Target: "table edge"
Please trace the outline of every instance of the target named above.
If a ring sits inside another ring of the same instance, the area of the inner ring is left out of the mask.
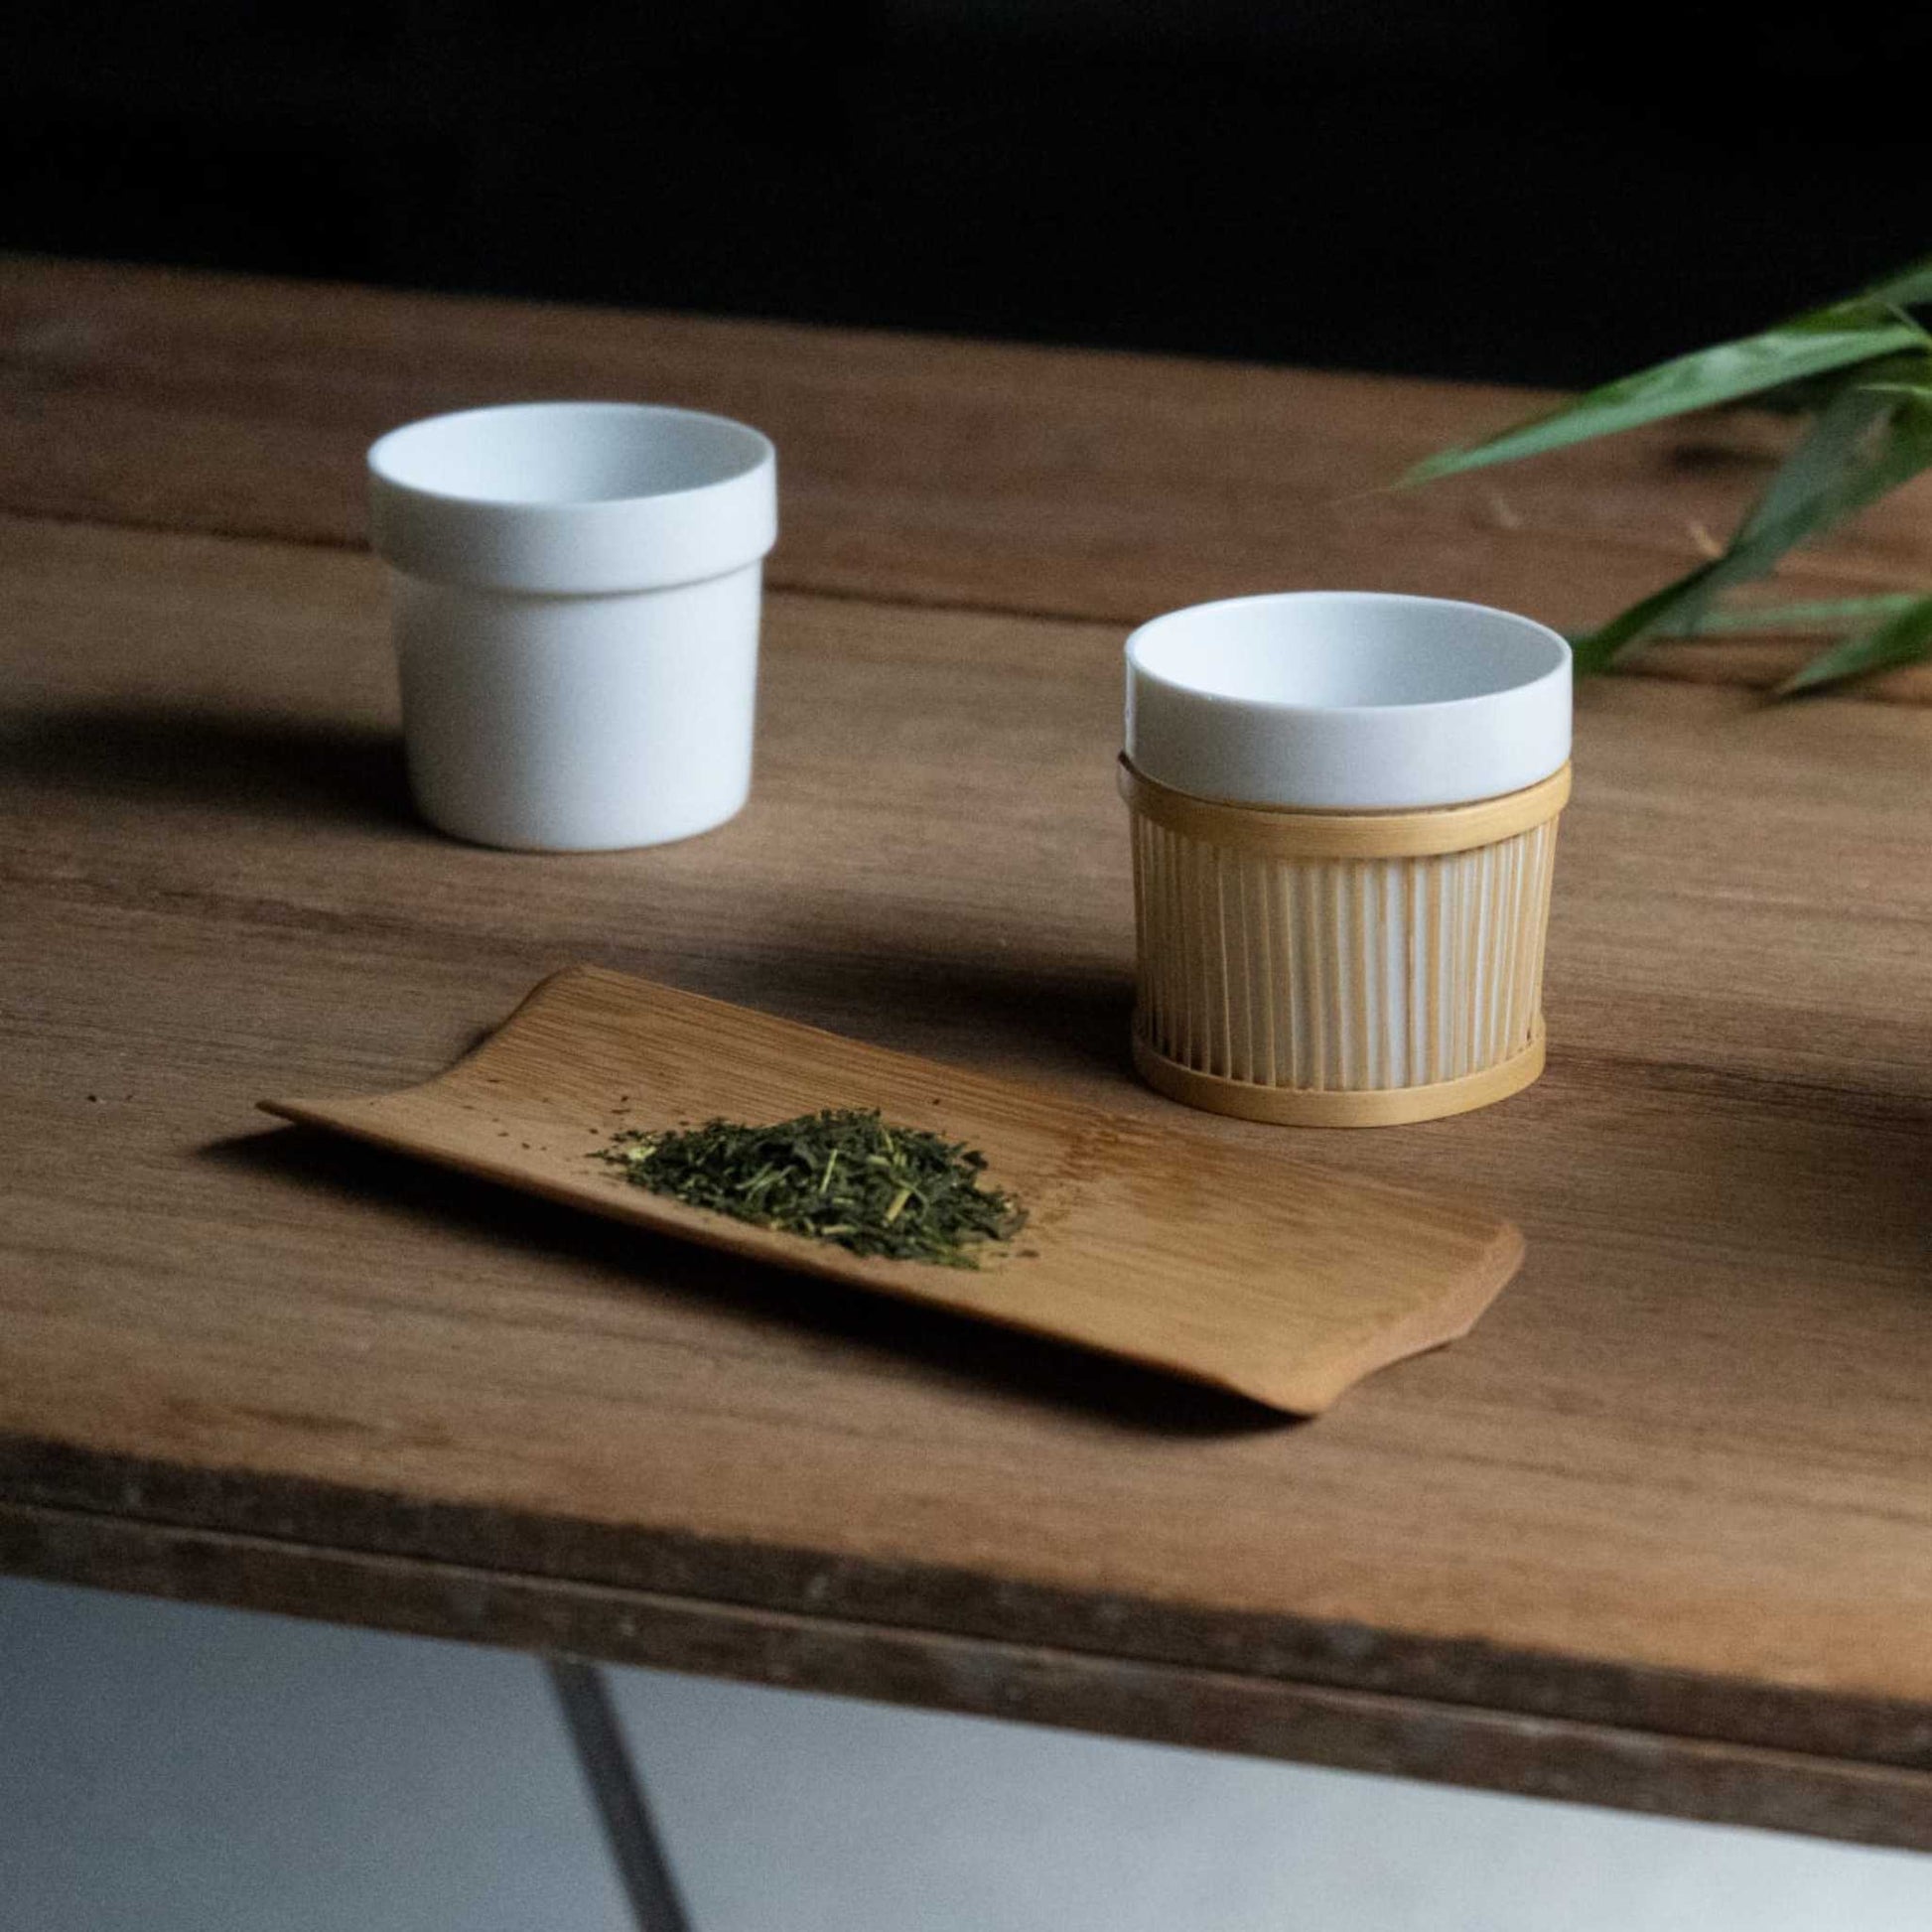
[[[796,1649],[812,1653],[804,1633],[852,1632],[832,1647],[944,1651],[957,1644],[1050,1651],[1090,1672],[1125,1671],[1172,1687],[1171,1704],[1150,1703],[1130,1734],[1293,1757],[1306,1751],[1241,1742],[1242,1725],[1196,1712],[1187,1681],[1199,1673],[1246,1686],[1259,1704],[1358,1695],[1418,1704],[1417,1736],[1500,1725],[1568,1726],[1642,1736],[1653,1754],[1723,1749],[1788,1754],[1836,1767],[1932,1779],[1932,1704],[1499,1645],[1487,1640],[1068,1588],[970,1571],[702,1536],[686,1530],[509,1510],[249,1470],[157,1461],[0,1431],[0,1571],[524,1647],[545,1647],[537,1605],[621,1598],[630,1609],[587,1625],[586,1653],[698,1670],[644,1599],[728,1624],[776,1617],[798,1623]],[[754,1660],[724,1673],[891,1698],[841,1665],[814,1677],[809,1660],[764,1668]],[[401,1565],[420,1572],[413,1622],[398,1623],[369,1584]],[[971,1710],[969,1671],[959,1685],[898,1700]],[[335,1581],[313,1606],[284,1581],[309,1572]],[[1932,1780],[1919,1793],[1925,1820],[1911,1842],[1932,1850]],[[471,1605],[472,1597],[515,1605],[501,1623]],[[1383,1749],[1322,1759],[1376,1769]],[[1029,1715],[984,1686],[995,1713]],[[1625,1802],[1583,1788],[1550,1794]],[[1497,1782],[1449,1771],[1449,1782]]]
[[[720,1677],[1131,1738],[1909,1850],[1932,1851],[1931,1771],[1228,1672],[526,1576],[452,1564],[0,1501],[0,1569],[18,1576],[451,1639]]]

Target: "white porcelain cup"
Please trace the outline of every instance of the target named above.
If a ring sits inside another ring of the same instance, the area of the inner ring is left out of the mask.
[[[1143,774],[1179,791],[1235,803],[1316,810],[1394,810],[1456,804],[1516,791],[1556,772],[1571,756],[1572,652],[1561,635],[1532,620],[1471,603],[1393,594],[1321,591],[1245,597],[1180,610],[1149,621],[1127,640],[1126,754]]]
[[[425,819],[457,837],[496,847],[558,851],[642,847],[706,831],[733,817],[748,798],[752,768],[762,559],[776,538],[775,452],[765,436],[732,420],[680,409],[624,403],[529,403],[462,412],[409,424],[377,440],[368,453],[373,547],[392,567],[393,610],[410,784]]]
[[[1134,1040],[1137,1065],[1159,1090],[1199,1107],[1288,1125],[1384,1126],[1465,1111],[1527,1086],[1543,1066],[1542,971],[1558,818],[1569,791],[1572,662],[1565,639],[1536,621],[1471,604],[1397,595],[1313,592],[1238,599],[1175,612],[1145,624],[1128,639],[1126,730],[1121,781],[1133,818],[1139,989]]]

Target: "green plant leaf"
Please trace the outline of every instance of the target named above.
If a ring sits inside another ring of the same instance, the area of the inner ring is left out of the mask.
[[[1928,394],[1926,384],[1905,379],[1885,379],[1870,381],[1857,381],[1856,386],[1875,394],[1885,394],[1915,396]]]
[[[1710,582],[1723,559],[1715,559],[1632,606],[1593,631],[1570,636],[1576,673],[1587,675],[1606,670],[1627,650],[1646,637],[1673,623],[1690,632],[1697,628],[1705,602],[1721,587]]]
[[[1876,626],[1844,640],[1811,660],[1776,688],[1775,695],[1786,696],[1820,689],[1857,676],[1932,658],[1932,596],[1910,600],[1907,607]]]
[[[1843,599],[1740,606],[1705,613],[1694,627],[1679,631],[1660,626],[1651,632],[1657,639],[1745,635],[1810,634],[1851,629],[1884,621],[1923,601],[1913,593],[1892,593]]]
[[[1927,257],[1898,270],[1861,291],[1853,300],[1870,300],[1900,307],[1908,307],[1932,303],[1932,257]]]
[[[1850,387],[1826,409],[1748,513],[1722,562],[1737,561],[1739,569],[1725,571],[1727,583],[1761,574],[1798,543],[1821,534],[1932,465],[1932,380],[1905,392]]]
[[[1778,388],[1793,381],[1925,346],[1932,338],[1885,300],[1864,296],[1805,315],[1758,335],[1700,350],[1601,386],[1554,410],[1470,447],[1440,452],[1415,466],[1400,480],[1403,486],[1534,455]]]
[[[1671,625],[1679,633],[1698,630],[1712,600],[1724,590],[1765,574],[1789,551],[1932,465],[1932,384],[1902,396],[1854,384],[1841,391],[1795,449],[1740,525],[1724,554],[1635,605],[1597,630],[1573,639],[1577,670],[1586,673],[1609,667],[1645,638]]]
[[[1763,555],[1763,569],[1797,541],[1843,511],[1836,504],[1856,477],[1860,455],[1877,425],[1902,407],[1892,395],[1879,392],[1854,374],[1820,411],[1743,517],[1727,548],[1727,554]],[[1747,567],[1741,575],[1759,574]]]

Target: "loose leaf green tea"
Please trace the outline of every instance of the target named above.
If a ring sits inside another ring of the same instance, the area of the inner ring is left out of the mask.
[[[980,1250],[1016,1237],[1027,1220],[1026,1210],[1012,1195],[981,1183],[986,1162],[978,1151],[924,1130],[887,1124],[877,1109],[829,1109],[768,1125],[746,1125],[715,1119],[693,1129],[659,1132],[623,1130],[596,1157],[620,1169],[626,1180],[655,1192],[765,1227],[835,1242],[856,1254],[976,1269]]]

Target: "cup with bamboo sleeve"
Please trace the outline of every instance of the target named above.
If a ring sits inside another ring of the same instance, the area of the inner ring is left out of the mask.
[[[1543,973],[1559,816],[1570,793],[1572,663],[1566,640],[1535,621],[1465,602],[1375,593],[1306,592],[1234,599],[1173,612],[1139,627],[1128,640],[1125,748],[1118,770],[1132,825],[1137,926],[1136,1065],[1155,1088],[1189,1105],[1263,1121],[1323,1126],[1392,1125],[1461,1112],[1501,1099],[1534,1081],[1544,1066]]]

